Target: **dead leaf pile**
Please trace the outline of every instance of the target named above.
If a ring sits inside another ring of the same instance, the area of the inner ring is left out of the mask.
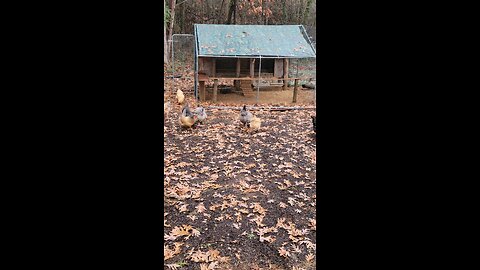
[[[314,264],[316,245],[316,171],[315,162],[316,145],[309,111],[293,111],[279,112],[257,111],[253,113],[262,119],[262,128],[258,133],[251,135],[240,130],[238,118],[239,111],[227,110],[207,110],[208,117],[206,122],[191,130],[183,130],[177,124],[180,107],[175,104],[165,125],[164,149],[164,226],[165,232],[164,259],[166,269],[200,269],[204,270],[223,269],[240,269],[240,266],[251,265],[261,269],[268,269],[272,265],[277,265],[279,269],[309,269]],[[187,92],[187,101],[196,104]]]

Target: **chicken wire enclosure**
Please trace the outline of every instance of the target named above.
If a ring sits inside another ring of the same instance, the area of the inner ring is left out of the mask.
[[[300,58],[292,61],[290,69],[289,76],[305,78],[299,81],[300,86],[308,85],[303,89],[309,89],[315,92],[315,99],[316,97],[316,69],[317,71],[316,64],[316,58]],[[312,26],[306,26],[305,29],[307,35],[310,40],[312,45],[316,52],[316,27]],[[289,86],[292,87],[295,82],[289,82]],[[310,87],[314,86],[314,88]]]
[[[171,50],[170,59],[171,64],[168,70],[167,74],[167,79],[171,81],[170,92],[176,92],[177,88],[185,92],[189,92],[193,93],[193,82],[195,58],[194,55],[194,36],[190,34],[174,34],[170,42]],[[191,87],[184,87],[190,82],[191,80]]]
[[[317,93],[317,65],[316,58],[312,59],[313,58],[304,58],[300,59],[296,59],[291,62],[290,63],[289,76],[297,78],[304,78],[298,81],[299,87],[306,91],[312,91],[313,93],[312,99],[314,104],[316,104]],[[291,80],[288,84],[289,87],[294,87],[295,82]]]
[[[299,58],[291,61],[290,65],[289,74],[290,77],[295,77],[304,78],[298,82],[298,83],[303,90],[312,92],[313,94],[312,98],[315,105],[316,105],[316,93],[317,89],[316,80],[317,76],[316,71],[316,58]],[[316,50],[316,26],[305,26],[305,32],[312,46]],[[290,81],[288,85],[290,87],[294,87],[294,81]]]
[[[296,59],[291,61],[289,71],[289,76],[292,77],[302,78],[303,79],[299,80],[299,84],[302,85],[307,83],[311,81],[316,81],[316,60],[314,59]],[[292,82],[289,82],[289,86],[293,86],[294,82],[290,81]]]

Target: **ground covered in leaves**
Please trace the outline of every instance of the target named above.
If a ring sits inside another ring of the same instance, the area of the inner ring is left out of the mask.
[[[315,160],[316,144],[310,116],[315,113],[310,110],[288,111],[283,112],[251,111],[263,120],[260,132],[249,134],[239,127],[239,110],[207,110],[208,116],[207,122],[191,130],[182,130],[178,124],[179,105],[175,105],[165,124],[164,143],[165,147],[164,188],[164,269],[315,269],[316,231],[316,173]]]

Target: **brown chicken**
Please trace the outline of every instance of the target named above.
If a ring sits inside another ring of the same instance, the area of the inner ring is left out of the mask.
[[[253,131],[258,131],[260,129],[261,125],[261,119],[255,116],[253,116],[253,117],[248,125],[250,130]]]
[[[177,90],[177,94],[176,95],[178,104],[183,104],[183,103],[185,99],[185,95],[184,94],[181,90]]]
[[[183,108],[179,118],[179,122],[182,127],[186,128],[190,128],[195,124],[197,120],[197,116],[193,114],[190,110],[188,106],[188,104],[186,104],[184,108]]]

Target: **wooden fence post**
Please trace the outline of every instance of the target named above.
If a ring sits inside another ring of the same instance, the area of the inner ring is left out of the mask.
[[[218,79],[214,79],[213,94],[213,101],[216,102],[217,102],[217,97],[218,83]]]
[[[255,60],[254,58],[250,58],[250,77],[252,80],[250,82],[251,87],[254,83],[254,80],[253,80],[255,76],[254,73],[254,66]]]
[[[240,76],[241,63],[240,60],[242,59],[238,58],[237,57],[236,68],[236,77],[239,78]],[[240,89],[240,81],[238,80],[234,80],[234,84],[237,91],[241,90]]]
[[[295,79],[294,90],[293,95],[293,99],[292,103],[296,103],[297,101],[298,85],[298,79]]]
[[[200,92],[199,90],[200,94],[200,99],[203,103],[205,100],[206,93],[205,81],[201,81],[199,82],[200,86]]]

